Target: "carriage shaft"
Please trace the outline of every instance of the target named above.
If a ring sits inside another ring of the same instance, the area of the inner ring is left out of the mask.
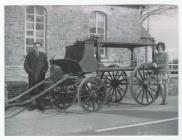
[[[64,75],[63,78],[58,81],[52,85],[48,88],[41,92],[37,95],[33,96],[32,98],[25,101],[24,101],[17,103],[10,104],[7,106],[13,106],[24,105],[29,103],[32,102],[32,101],[37,99],[45,94],[50,90],[53,88],[66,80],[72,76]]]
[[[14,101],[18,99],[27,94],[36,88],[44,83],[45,83],[45,82],[48,78],[38,83],[34,86],[24,92],[17,96],[7,101],[5,101],[5,103],[9,103]]]

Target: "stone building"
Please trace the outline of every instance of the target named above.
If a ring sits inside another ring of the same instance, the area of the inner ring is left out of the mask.
[[[63,58],[65,51],[65,47],[72,44],[77,40],[83,40],[92,35],[97,35],[103,40],[111,41],[128,42],[138,41],[142,39],[144,34],[142,34],[147,32],[143,28],[140,23],[140,6],[133,5],[129,6],[124,5],[120,6],[119,5],[115,6],[102,5],[96,6],[89,5],[79,6],[50,6],[46,5],[40,6],[25,6],[5,6],[5,75],[5,81],[27,81],[27,75],[24,70],[23,65],[25,56],[27,52],[31,50],[33,42],[37,41],[42,43],[44,47],[44,51],[47,55],[49,60],[54,57]],[[114,61],[119,59],[122,65],[130,65],[130,60],[131,52],[128,48],[118,49],[104,48],[101,50],[102,54],[102,60],[105,61],[112,60]],[[135,58],[139,64],[144,62],[145,48],[137,48],[135,51]]]

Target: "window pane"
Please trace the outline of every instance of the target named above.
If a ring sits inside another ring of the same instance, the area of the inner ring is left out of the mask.
[[[102,35],[98,34],[99,39],[104,40],[105,40],[104,35]]]
[[[97,20],[100,21],[104,21],[104,17],[106,16],[99,14],[97,14]]]
[[[44,39],[36,39],[36,42],[38,42],[42,44],[43,47],[44,45]]]
[[[96,13],[91,13],[90,18],[91,19],[96,19]]]
[[[104,22],[102,21],[98,21],[98,26],[100,27],[104,27]]]
[[[27,13],[30,14],[34,14],[34,7],[28,7],[27,9]]]
[[[27,36],[32,36],[33,37],[34,36],[34,32],[32,31],[27,31]]]
[[[30,22],[34,22],[34,16],[32,15],[27,15],[27,21]]]
[[[36,22],[44,22],[44,16],[37,16],[36,18]]]
[[[36,23],[36,29],[39,30],[44,30],[44,24],[40,23]]]
[[[36,37],[39,38],[44,38],[44,31],[39,30],[41,31],[36,31]]]
[[[96,27],[96,21],[94,20],[89,20],[89,26],[92,27]]]
[[[104,28],[98,28],[98,34],[104,34]]]
[[[37,7],[36,10],[36,14],[43,15],[44,15],[44,9],[40,7]]]
[[[90,37],[95,37],[95,34],[90,33]]]
[[[96,33],[96,28],[95,27],[91,27],[90,29],[90,33]]]
[[[29,29],[33,30],[34,28],[34,23],[27,23],[27,29]]]
[[[34,39],[32,38],[26,38],[26,45],[33,45],[34,41]]]

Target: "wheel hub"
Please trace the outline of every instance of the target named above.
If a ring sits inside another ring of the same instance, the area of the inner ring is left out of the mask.
[[[143,83],[143,87],[146,89],[148,86],[148,81],[144,81]]]
[[[114,88],[117,88],[120,83],[120,82],[116,80],[112,80],[111,82],[111,86]]]
[[[91,92],[91,97],[95,99],[99,96],[97,94],[94,90],[92,91]]]

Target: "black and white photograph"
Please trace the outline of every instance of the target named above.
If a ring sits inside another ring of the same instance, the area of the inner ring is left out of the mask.
[[[178,96],[179,70],[178,62],[179,48],[179,5],[169,3],[149,4],[141,3],[127,4],[122,3],[98,4],[43,4],[4,4],[4,76],[4,108],[4,135],[7,136],[179,136],[178,106],[179,100]]]

